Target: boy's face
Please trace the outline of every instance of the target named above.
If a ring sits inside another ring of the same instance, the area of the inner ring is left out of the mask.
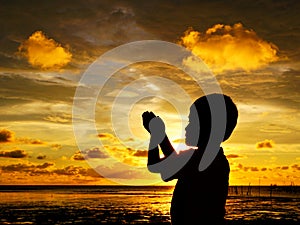
[[[190,109],[189,120],[189,122],[186,128],[185,127],[186,132],[185,137],[186,135],[185,143],[186,141],[186,145],[191,146],[197,146],[199,137],[200,135],[200,127],[197,110],[196,109],[194,105],[192,105]]]

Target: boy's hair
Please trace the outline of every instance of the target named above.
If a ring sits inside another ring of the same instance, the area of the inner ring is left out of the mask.
[[[235,105],[230,97],[226,95],[222,94],[211,94],[209,95],[200,97],[192,104],[195,106],[198,113],[199,122],[200,126],[200,134],[199,141],[201,141],[201,143],[207,143],[209,139],[211,131],[211,115],[209,103],[214,105],[214,102],[219,102],[213,100],[216,99],[224,98],[225,105],[226,109],[226,128],[223,140],[224,141],[228,139],[233,131],[237,123],[238,115],[238,111],[236,105]]]

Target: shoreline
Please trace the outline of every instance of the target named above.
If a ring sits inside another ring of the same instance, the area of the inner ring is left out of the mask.
[[[45,220],[43,221],[38,221],[34,222],[30,221],[18,221],[17,224],[28,224],[35,225],[42,224],[47,225],[54,224],[58,225],[63,224],[70,224],[83,225],[87,224],[92,225],[100,224],[113,225],[120,225],[124,224],[129,225],[133,224],[136,225],[171,225],[171,223],[169,222],[158,222],[150,223],[152,222],[146,223],[141,223],[137,221],[132,223],[122,222],[114,222],[112,223],[108,222],[104,222],[92,220],[84,220],[80,221],[76,220],[72,221],[59,221]],[[298,225],[299,221],[271,220],[261,220],[251,221],[243,220],[239,220],[237,221],[227,221],[223,224],[226,225]],[[16,221],[0,221],[0,225],[9,224],[16,224]]]

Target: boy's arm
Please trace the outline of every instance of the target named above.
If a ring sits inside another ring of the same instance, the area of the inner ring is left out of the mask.
[[[153,149],[149,149],[148,152],[148,161],[147,165],[150,166],[148,165],[153,165],[161,161],[160,157],[159,156],[159,148],[157,147]]]
[[[156,173],[162,172],[160,170],[154,169],[152,168],[156,168],[155,164],[156,165],[164,159],[160,159],[159,152],[159,148],[158,146],[162,143],[166,136],[165,133],[165,127],[163,122],[160,118],[155,116],[150,120],[148,128],[151,136],[150,137],[150,141],[148,151],[148,167],[149,171]]]
[[[150,139],[148,151],[148,167],[149,169],[149,165],[153,165],[159,163],[161,160],[159,154],[159,149],[158,144],[159,146],[159,141],[156,135],[150,133]],[[153,172],[155,171],[150,171]]]
[[[156,116],[153,112],[149,112],[147,111],[142,114],[143,121],[143,125],[146,130],[150,133],[150,141],[148,151],[148,162],[147,164],[149,169],[149,165],[153,165],[161,161],[159,154],[159,150],[157,140],[155,140],[154,135],[151,135],[149,124],[152,119],[156,117]]]
[[[160,144],[161,149],[165,157],[167,157],[173,153],[175,151],[167,135],[165,135],[165,137],[161,143]]]
[[[165,132],[165,126],[161,118],[155,116],[155,114],[151,112],[144,112],[143,115],[143,122],[145,129],[151,134],[148,153],[148,162],[147,166],[150,172],[157,173],[161,173],[162,179],[165,181],[169,181],[173,179],[176,179],[179,173],[182,168],[187,162],[191,156],[191,154],[182,154],[183,157],[178,157],[178,155],[174,149],[167,136]],[[159,149],[159,145],[164,154],[164,158],[161,159],[159,155]]]

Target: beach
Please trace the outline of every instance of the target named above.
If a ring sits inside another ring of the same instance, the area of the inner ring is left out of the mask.
[[[143,187],[129,186],[0,186],[0,224],[154,224],[170,224],[170,217],[169,210],[173,187],[159,186],[147,186]],[[300,220],[300,207],[299,187],[272,187],[272,192],[269,186],[257,187],[235,186],[237,187],[230,187],[226,208],[226,221],[228,225],[245,224],[254,225],[258,224],[291,225],[298,224]]]

